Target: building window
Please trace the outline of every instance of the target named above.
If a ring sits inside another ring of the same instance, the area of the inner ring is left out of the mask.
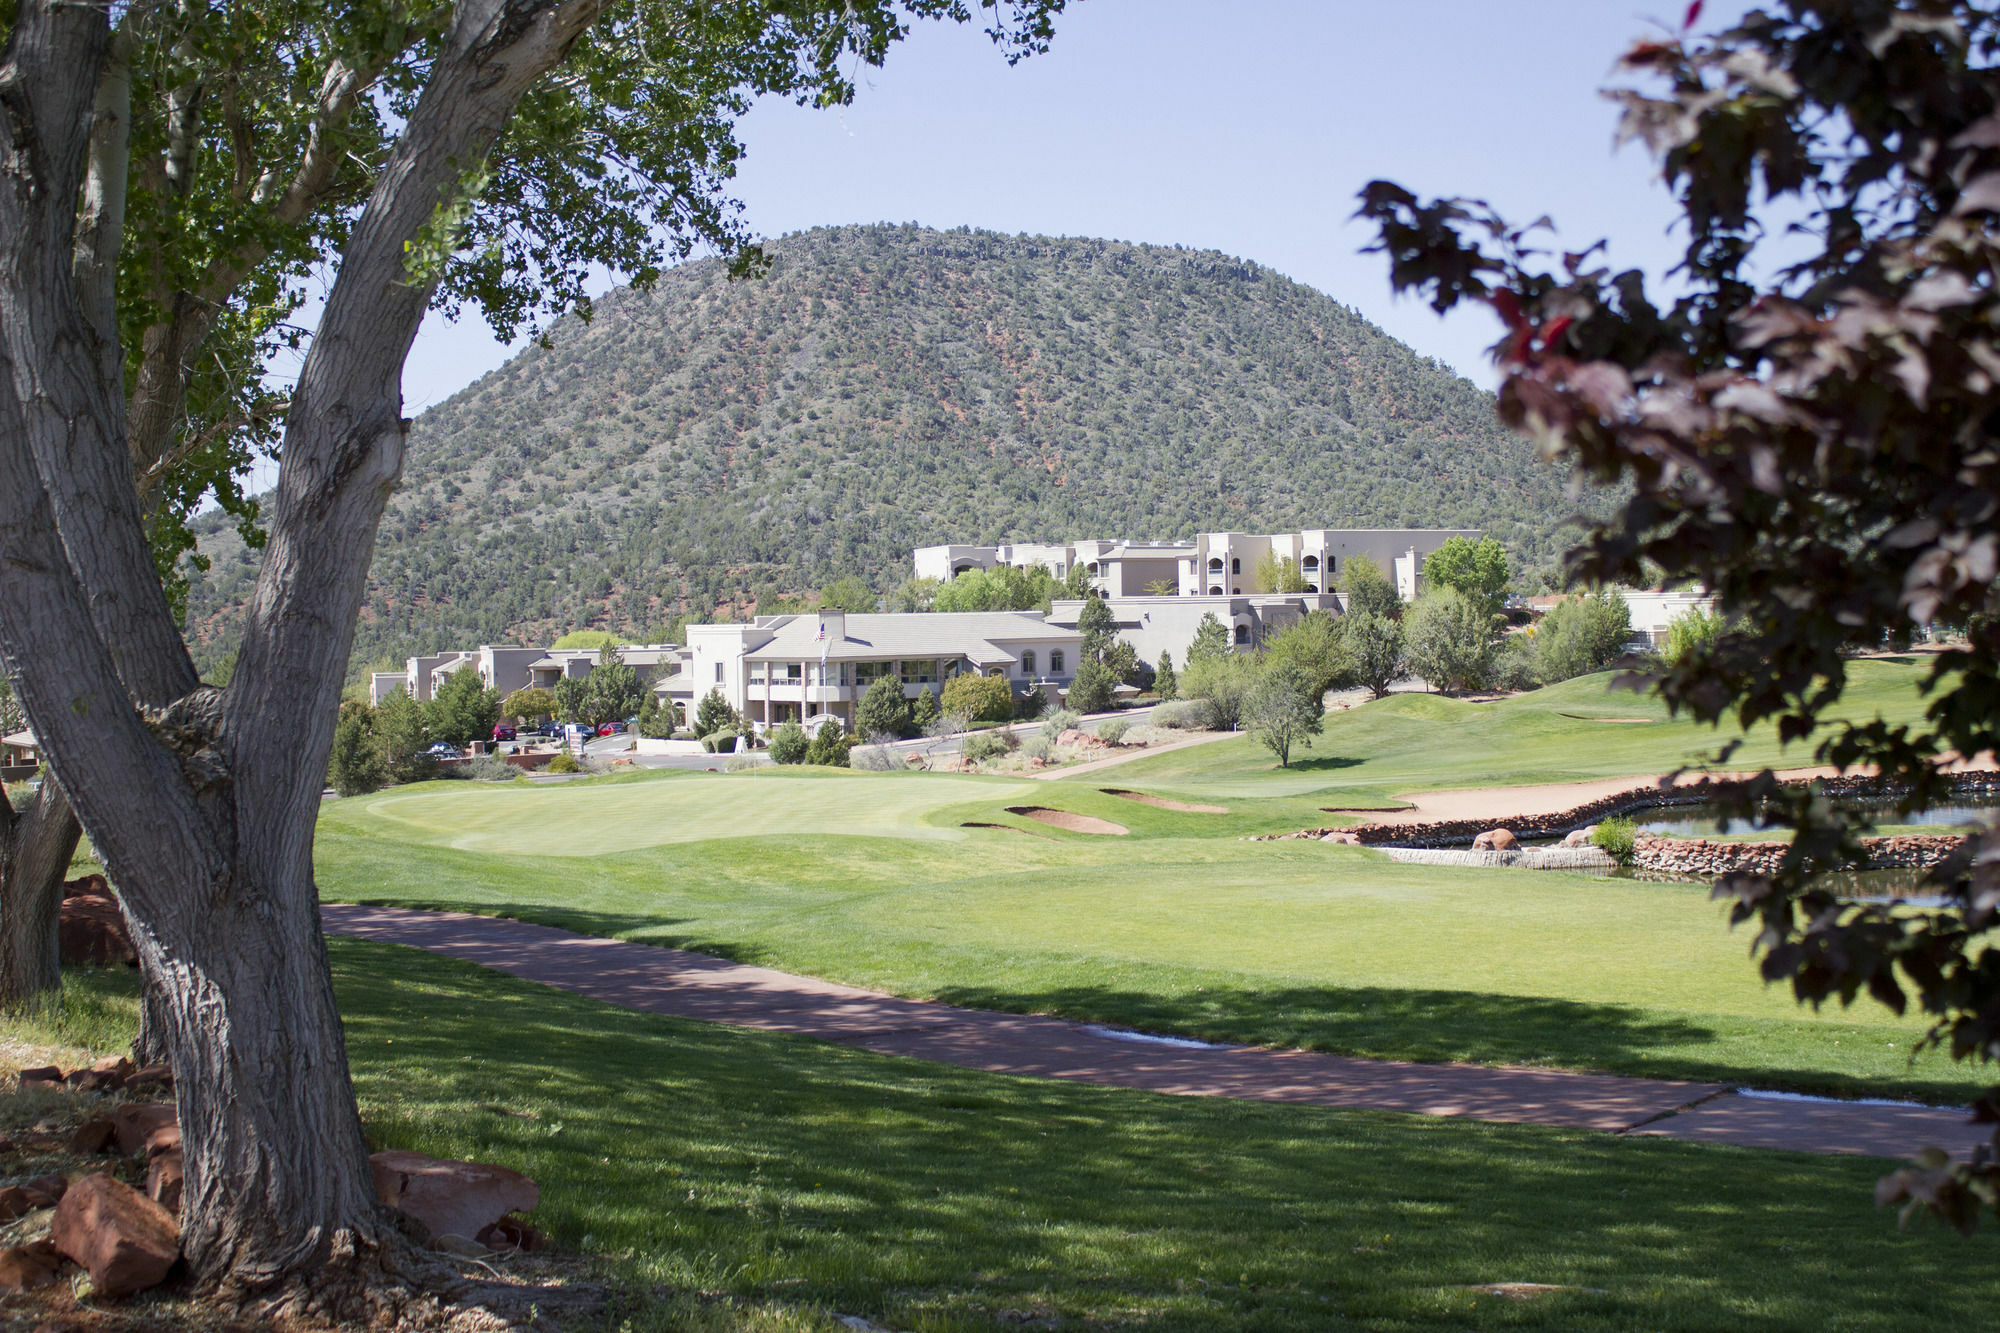
[[[1315,594],[1319,592],[1319,589],[1316,584],[1308,583],[1305,589],[1306,592]]]
[[[1094,576],[1100,574],[1100,565],[1096,562],[1090,562],[1087,566],[1087,573]]]
[[[1233,574],[1240,574],[1241,570],[1241,563],[1240,558],[1232,557],[1230,561],[1230,572]]]
[[[1209,589],[1209,595],[1218,596],[1223,594],[1223,589],[1219,586],[1211,586]]]
[[[1248,624],[1237,624],[1234,630],[1234,642],[1239,645],[1247,645],[1250,641],[1250,632]]]
[[[785,679],[789,682],[801,681],[803,677],[803,664],[797,663],[785,664]]]
[[[1212,557],[1208,562],[1208,569],[1212,572],[1218,573],[1222,571],[1223,563],[1220,557]]]
[[[724,664],[721,662],[716,662],[714,669],[714,679],[717,684],[723,683],[724,679]]]
[[[905,660],[900,663],[901,679],[904,684],[933,683],[938,677],[938,659],[924,659],[922,660]]]
[[[1312,554],[1306,554],[1301,561],[1301,566],[1302,570],[1317,570],[1319,566],[1319,560],[1317,556]]]
[[[1241,591],[1240,587],[1231,589],[1232,595],[1241,595]]]
[[[857,685],[865,685],[883,676],[890,674],[890,664],[885,662],[856,662],[855,667],[855,680]]]
[[[1050,654],[1050,672],[1055,675],[1061,675],[1064,670],[1064,653],[1060,650],[1052,650]]]
[[[1326,566],[1327,572],[1331,574],[1337,571],[1338,567],[1338,561],[1337,557],[1329,557]]]
[[[1035,674],[1036,660],[1036,653],[1032,650],[1024,650],[1020,659],[1020,667],[1023,675],[1031,677]]]

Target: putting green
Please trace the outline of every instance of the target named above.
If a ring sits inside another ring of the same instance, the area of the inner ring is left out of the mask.
[[[527,787],[458,783],[420,784],[342,803],[341,814],[363,832],[369,820],[389,826],[383,833],[413,841],[483,853],[589,857],[713,839],[837,834],[944,840],[966,838],[967,831],[925,822],[936,809],[975,800],[1012,801],[1035,795],[1041,784],[968,776],[828,773],[694,774],[630,782]]]

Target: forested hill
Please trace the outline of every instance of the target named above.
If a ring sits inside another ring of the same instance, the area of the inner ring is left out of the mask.
[[[650,292],[618,291],[532,349],[418,418],[401,488],[383,521],[357,645],[357,661],[477,642],[531,641],[581,625],[657,633],[677,610],[742,610],[756,592],[803,592],[850,573],[885,589],[907,577],[910,548],[926,543],[1099,537],[1184,538],[1197,531],[1420,525],[1485,527],[1528,565],[1553,559],[1566,513],[1562,476],[1496,423],[1489,394],[1395,341],[1328,296],[1253,264],[1209,251],[887,225],[826,228],[777,240],[767,278],[732,281],[719,260],[673,269]],[[203,541],[216,563],[194,590],[190,623],[198,638],[227,642],[252,559],[220,529]]]

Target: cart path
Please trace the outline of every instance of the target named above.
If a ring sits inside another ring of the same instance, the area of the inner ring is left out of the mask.
[[[1175,751],[1226,739],[1242,733],[1215,732],[1197,734],[1187,738],[1165,743],[1131,748],[1129,752],[1066,767],[1035,772],[1027,775],[1035,780],[1055,781],[1092,773],[1152,756]]]
[[[952,1008],[679,950],[592,936],[498,917],[326,903],[321,914],[327,933],[421,948],[630,1010],[810,1036],[859,1048],[997,1073],[1060,1079],[1177,1095],[1226,1097],[1648,1135],[1757,1147],[1903,1157],[1930,1143],[1964,1154],[1985,1137],[1958,1110],[1746,1098],[1727,1086],[1534,1069],[1380,1061],[1293,1050],[1218,1045],[1150,1038],[1056,1018]]]

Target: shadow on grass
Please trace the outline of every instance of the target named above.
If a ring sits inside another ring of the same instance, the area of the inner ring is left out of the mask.
[[[1739,1326],[1744,1301],[1759,1302],[1759,1329],[1976,1327],[1996,1295],[1991,1238],[1901,1234],[1872,1209],[1867,1190],[1881,1165],[1400,1116],[1167,1097],[973,1073],[779,1035],[625,1013],[458,963],[375,944],[337,940],[331,951],[364,1118],[379,1144],[507,1164],[542,1182],[537,1218],[562,1246],[594,1254],[638,1291],[694,1291],[856,1311],[899,1328],[1113,1327],[1138,1330],[1461,1329],[1471,1327],[1701,1330]],[[1582,1287],[1519,1308],[1462,1291],[1463,1284],[1528,1278]]]
[[[1259,989],[1203,977],[1205,985],[1187,990],[1184,975],[1168,977],[1161,993],[1098,985],[1051,987],[951,986],[900,993],[961,1008],[1053,1016],[1165,1035],[1389,1060],[1532,1066],[1748,1086],[1839,1097],[1892,1096],[1959,1106],[1969,1097],[1965,1084],[1919,1076],[1863,1078],[1824,1068],[1787,1067],[1767,1044],[1752,1043],[1741,1062],[1727,1058],[1733,1034],[1691,1020],[1631,1006],[1471,991],[1338,986]],[[686,920],[534,904],[492,903],[478,906],[481,914],[785,970],[786,960],[760,945],[684,930]],[[384,905],[465,912],[464,902],[430,904],[401,897]]]

